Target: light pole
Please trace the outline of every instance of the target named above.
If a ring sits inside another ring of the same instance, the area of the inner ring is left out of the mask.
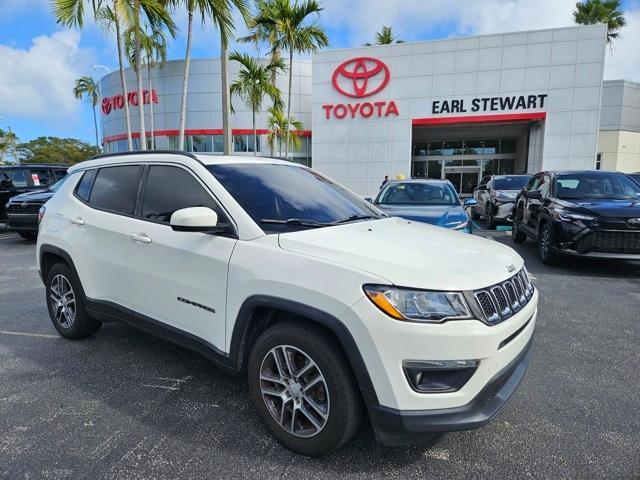
[[[94,64],[93,67],[94,70],[101,68],[107,71],[107,74],[110,74],[111,72],[111,68],[110,70],[107,66],[103,65]]]

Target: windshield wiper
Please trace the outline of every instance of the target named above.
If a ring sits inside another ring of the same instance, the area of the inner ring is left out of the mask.
[[[380,218],[372,215],[361,215],[355,214],[348,217],[331,222],[331,224],[340,224],[358,220],[375,219]]]
[[[314,220],[307,219],[293,218],[287,219],[261,219],[259,223],[268,224],[276,224],[296,226],[302,226],[316,228],[324,227],[332,225],[330,223],[326,223],[318,222]]]

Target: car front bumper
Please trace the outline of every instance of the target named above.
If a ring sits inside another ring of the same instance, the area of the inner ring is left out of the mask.
[[[25,231],[38,232],[38,214],[18,214],[10,213],[7,218],[6,223],[6,228],[11,231]]]
[[[510,202],[506,203],[496,203],[494,210],[494,219],[498,221],[511,222],[512,220],[513,211],[515,204],[514,202]]]
[[[416,443],[431,437],[433,433],[465,430],[482,427],[495,418],[511,397],[524,377],[530,361],[530,349],[533,339],[532,336],[524,349],[514,359],[492,378],[480,392],[467,404],[459,407],[431,410],[416,410],[404,411],[381,406],[375,406],[369,411],[378,441],[384,445],[393,446]]]
[[[535,327],[537,312],[538,293],[536,289],[531,299],[518,313],[498,324],[490,326],[477,319],[448,321],[441,324],[428,324],[395,320],[380,311],[367,298],[357,302],[351,309],[366,325],[359,331],[353,332],[371,380],[375,392],[363,392],[376,437],[383,444],[396,445],[418,441],[433,432],[454,431],[479,427],[491,421],[512,395],[523,376],[528,364],[527,355]],[[477,370],[457,391],[421,393],[413,389],[406,376],[403,367],[404,361],[452,361],[469,360],[477,361]]]

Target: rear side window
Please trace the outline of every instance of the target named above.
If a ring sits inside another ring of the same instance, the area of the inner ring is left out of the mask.
[[[89,203],[94,207],[122,214],[133,214],[134,210],[139,181],[140,166],[118,166],[116,167],[107,167],[99,169],[97,174],[90,194]]]
[[[168,224],[173,213],[180,209],[199,206],[209,207],[218,214],[220,223],[224,221],[224,217],[219,207],[211,196],[191,174],[181,168],[169,166],[151,166],[149,172],[144,193],[142,209],[142,216],[146,219]]]
[[[76,188],[76,195],[83,200],[88,201],[91,189],[97,170],[89,170],[84,173],[81,179]]]

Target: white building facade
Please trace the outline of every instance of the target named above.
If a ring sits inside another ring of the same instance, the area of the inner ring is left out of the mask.
[[[192,59],[188,85],[185,150],[221,154],[223,149],[222,124],[221,68],[219,59]],[[151,107],[153,103],[153,134],[156,149],[177,149],[183,80],[184,60],[168,61],[162,69],[152,68],[150,84],[148,73],[144,70],[145,129],[149,146],[152,129]],[[100,80],[101,126],[105,152],[127,151],[127,140],[124,111],[124,100],[118,71],[109,74]],[[300,136],[302,146],[291,153],[292,159],[309,165],[311,153],[310,129],[311,125],[311,62],[306,60],[294,61],[293,67],[291,115],[303,123],[303,130]],[[234,153],[253,155],[252,111],[241,99],[235,96],[231,99],[234,110],[231,119]],[[277,141],[273,152],[267,143],[268,113],[271,101],[266,97],[263,106],[256,116],[258,135],[258,156],[279,155],[279,146]],[[126,79],[129,100],[131,124],[134,138],[134,148],[138,149],[139,129],[135,73],[127,68]],[[288,90],[288,74],[278,74],[277,83],[285,100]],[[231,83],[237,78],[238,64],[231,61],[229,65]]]
[[[534,172],[544,169],[595,169],[607,28],[603,24],[435,41],[320,52],[313,56],[313,96],[312,117],[314,168],[327,174],[363,195],[375,193],[385,175],[421,178],[448,178],[462,194],[469,193],[484,174]]]
[[[605,168],[640,172],[640,84],[623,80],[602,82],[607,41],[605,24],[471,37],[317,52],[310,61],[293,62],[292,115],[303,122],[301,147],[292,151],[289,159],[310,165],[363,195],[376,194],[383,178],[448,178],[460,193],[469,194],[485,174],[533,173],[541,170]],[[222,154],[221,76],[219,59],[194,59],[191,64],[187,104],[186,150]],[[151,83],[144,73],[147,144],[151,135],[151,103],[153,107],[153,134],[156,149],[176,149],[184,62],[171,60],[163,69],[151,69]],[[114,152],[127,150],[124,110],[118,72],[113,72],[100,81],[102,109],[101,122],[105,151]],[[234,97],[232,121],[235,154],[253,155],[252,112],[240,98]],[[257,114],[258,156],[283,156],[277,142],[273,151],[267,144],[269,99]],[[135,148],[139,139],[135,75],[127,69],[127,83]],[[288,74],[280,74],[276,81],[286,100]],[[236,78],[238,64],[230,62],[231,82]]]

